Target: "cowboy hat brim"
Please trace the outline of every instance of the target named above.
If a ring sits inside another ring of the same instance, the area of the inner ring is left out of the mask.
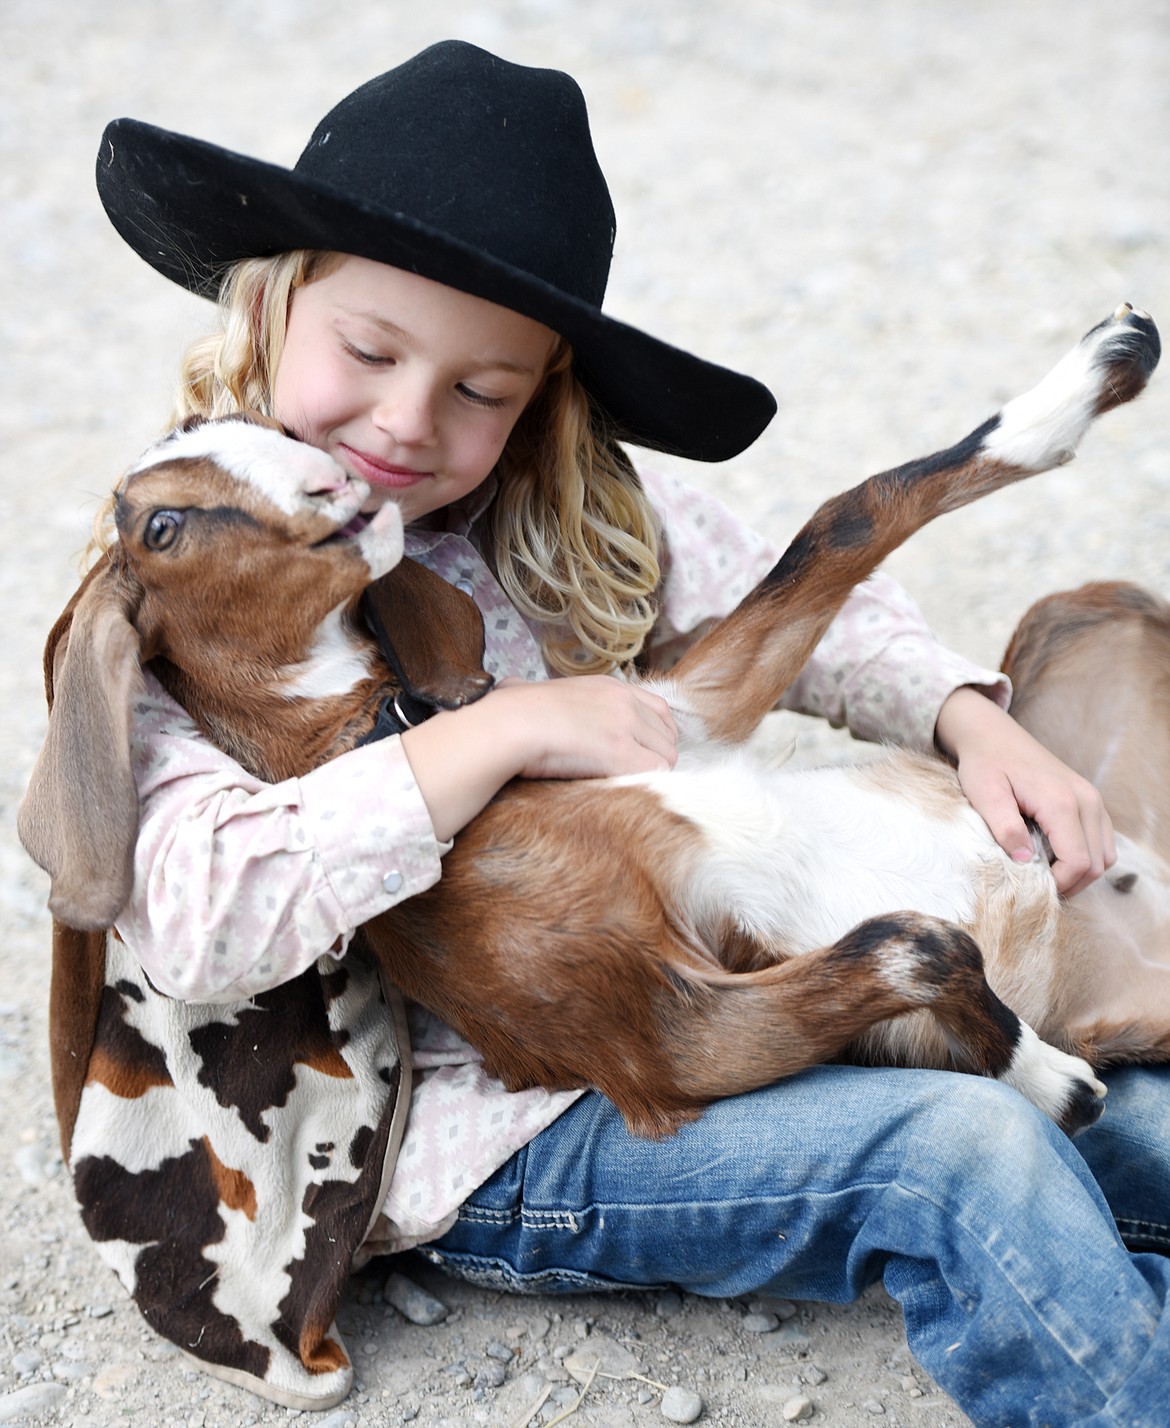
[[[215,298],[226,270],[238,260],[302,248],[340,251],[391,264],[520,312],[556,331],[573,346],[576,372],[612,422],[619,438],[640,446],[702,461],[724,461],[754,442],[777,409],[772,393],[755,379],[696,357],[603,314],[600,308],[409,215],[363,201],[300,173],[129,118],[107,125],[97,161],[97,184],[101,200],[116,230],[136,253],[167,278],[195,293]]]

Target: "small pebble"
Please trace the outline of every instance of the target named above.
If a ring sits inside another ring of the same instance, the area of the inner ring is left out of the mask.
[[[484,1389],[493,1389],[501,1387],[507,1379],[506,1371],[503,1364],[495,1361],[482,1366],[476,1373],[474,1380],[474,1387]]]
[[[504,1363],[510,1363],[514,1356],[514,1350],[508,1345],[497,1340],[489,1342],[485,1349],[485,1354],[489,1357]]]
[[[36,1383],[0,1396],[0,1423],[11,1423],[34,1417],[48,1412],[55,1407],[66,1393],[64,1385],[57,1383]]]
[[[12,1161],[25,1183],[31,1185],[41,1185],[46,1179],[47,1152],[39,1143],[20,1147],[12,1155]]]
[[[802,1371],[801,1376],[803,1381],[813,1386],[818,1386],[826,1382],[828,1376],[825,1371],[816,1365],[811,1365]]]
[[[92,1376],[95,1371],[93,1365],[83,1360],[78,1361],[72,1359],[64,1358],[53,1364],[53,1374],[56,1379],[68,1381],[77,1381]]]
[[[656,1300],[654,1310],[657,1317],[666,1320],[675,1318],[682,1313],[684,1306],[682,1296],[674,1291],[664,1291]]]
[[[623,1345],[604,1335],[594,1334],[586,1345],[565,1356],[564,1366],[579,1383],[589,1382],[595,1371],[616,1377],[623,1377],[629,1374],[641,1371],[641,1364],[637,1357]]]
[[[121,1388],[135,1379],[139,1372],[138,1366],[123,1362],[112,1364],[99,1371],[94,1380],[92,1387],[95,1394],[103,1400],[115,1400]]]
[[[780,1321],[776,1313],[769,1312],[755,1312],[747,1314],[741,1321],[741,1326],[745,1332],[760,1334],[773,1332],[779,1328]]]
[[[781,1326],[767,1336],[764,1342],[769,1351],[783,1350],[789,1353],[796,1354],[807,1351],[811,1346],[811,1340],[808,1333],[798,1324],[793,1322]]]
[[[383,1289],[383,1298],[410,1322],[420,1326],[430,1326],[441,1322],[447,1317],[448,1311],[444,1305],[398,1272],[389,1276]]]
[[[703,1401],[699,1395],[691,1390],[675,1386],[667,1389],[663,1396],[661,1407],[662,1414],[668,1421],[685,1424],[694,1423],[703,1412]]]
[[[884,1404],[880,1400],[874,1399],[868,1399],[862,1405],[864,1410],[872,1415],[884,1415],[886,1411]]]
[[[786,1422],[793,1422],[804,1421],[813,1416],[814,1406],[811,1400],[805,1395],[798,1395],[785,1402],[781,1410],[782,1416]]]
[[[25,1350],[15,1354],[12,1360],[12,1368],[19,1377],[30,1377],[40,1369],[45,1361],[43,1355],[34,1350]]]
[[[322,1418],[315,1419],[313,1428],[357,1428],[358,1414],[354,1409],[340,1408]]]

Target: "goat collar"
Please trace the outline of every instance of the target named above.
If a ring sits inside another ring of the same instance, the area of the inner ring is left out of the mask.
[[[377,641],[380,650],[400,686],[399,692],[388,694],[382,702],[373,728],[358,741],[358,747],[404,732],[429,718],[439,706],[436,700],[413,687],[381,620],[371,602],[363,595],[359,606],[367,626]]]

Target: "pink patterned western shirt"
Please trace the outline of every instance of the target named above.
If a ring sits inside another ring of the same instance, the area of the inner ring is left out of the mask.
[[[323,956],[342,957],[356,926],[440,880],[443,854],[399,737],[356,749],[300,778],[270,786],[253,777],[207,741],[182,709],[147,675],[147,694],[136,707],[132,753],[142,808],[133,894],[117,928],[159,990],[174,997],[209,1002],[241,1000],[297,975]],[[465,1198],[580,1093],[509,1092],[483,1072],[478,1056],[462,1038],[418,1007],[410,1006],[411,1045],[403,1067],[414,1065],[409,1117],[378,1233],[379,1249],[404,1249],[444,1233]],[[1005,678],[947,651],[931,634],[914,604],[895,582],[879,573],[858,587],[784,700],[785,707],[824,717],[860,737],[929,749],[942,700],[960,685],[978,685],[1005,708],[1011,692]],[[642,473],[663,531],[661,608],[650,646],[656,663],[668,663],[712,621],[726,614],[773,564],[779,552],[710,497],[670,477]],[[536,636],[505,596],[479,553],[474,522],[492,495],[482,487],[475,502],[451,508],[445,532],[407,532],[407,553],[474,597],[485,618],[486,668],[497,677],[547,678]]]

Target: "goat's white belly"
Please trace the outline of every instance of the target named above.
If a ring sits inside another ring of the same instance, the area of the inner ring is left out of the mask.
[[[766,770],[743,756],[733,755],[702,767],[685,767],[636,781],[655,792],[672,812],[689,820],[702,834],[683,869],[677,895],[693,926],[700,929],[722,925],[730,913],[744,929],[796,952],[828,945],[866,918],[910,909],[951,921],[970,923],[974,918],[979,870],[991,860],[1006,862],[977,814],[957,798],[952,807],[935,795],[916,798],[913,778],[906,792],[874,786],[863,768],[831,767],[814,770]]]

